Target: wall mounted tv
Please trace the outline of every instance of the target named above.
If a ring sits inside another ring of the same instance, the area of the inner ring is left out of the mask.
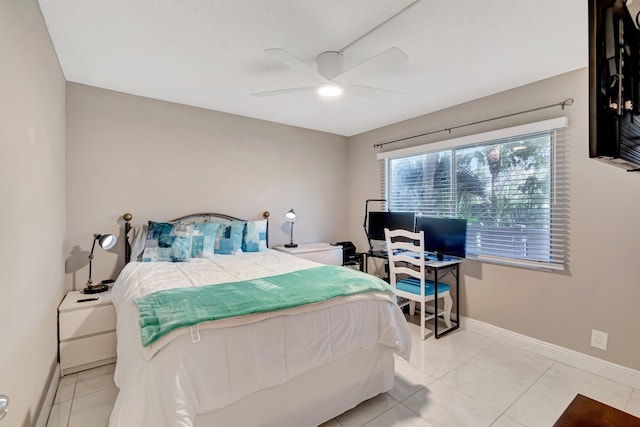
[[[589,153],[590,157],[611,161],[628,170],[636,171],[640,166],[640,44],[639,16],[640,10],[639,5],[624,0],[588,0],[589,4],[589,118],[590,134]]]
[[[415,212],[369,212],[368,223],[368,229],[367,231],[369,240],[385,240],[384,228],[387,228],[391,230],[398,229],[402,229],[410,231],[414,231],[415,219]]]
[[[466,245],[467,223],[467,219],[449,218],[442,218],[418,216],[416,219],[415,232],[424,231],[425,250],[429,252],[438,252],[447,255],[463,258],[466,256]]]

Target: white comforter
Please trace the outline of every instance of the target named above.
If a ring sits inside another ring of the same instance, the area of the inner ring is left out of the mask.
[[[170,426],[191,427],[195,415],[226,406],[254,392],[283,383],[297,375],[344,356],[357,349],[370,348],[378,343],[394,348],[395,352],[405,358],[409,357],[411,341],[404,317],[392,299],[382,294],[358,295],[271,313],[208,323],[192,330],[185,328],[162,341],[154,348],[142,348],[137,311],[133,299],[159,290],[230,282],[280,274],[311,267],[319,264],[269,249],[265,252],[230,255],[217,255],[210,259],[194,259],[186,263],[131,263],[126,266],[113,287],[113,299],[117,314],[118,359],[114,381],[120,389],[110,421],[110,427]]]

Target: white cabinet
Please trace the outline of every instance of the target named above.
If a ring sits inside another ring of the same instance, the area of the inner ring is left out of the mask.
[[[291,254],[295,256],[311,260],[317,262],[329,265],[342,265],[343,259],[342,246],[337,246],[326,243],[307,243],[303,244],[298,244],[298,246],[294,248],[287,248],[283,246],[275,246],[273,249]]]
[[[58,310],[59,316],[58,320],[60,365],[62,376],[79,371],[115,362],[116,358],[116,314],[111,298],[111,290],[96,294],[84,294],[79,291],[72,291],[67,294],[60,305]]]

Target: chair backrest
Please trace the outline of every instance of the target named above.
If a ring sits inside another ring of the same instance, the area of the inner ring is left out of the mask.
[[[421,297],[424,297],[425,285],[424,231],[416,233],[401,229],[395,230],[385,229],[385,234],[386,246],[388,257],[390,282],[393,288],[396,289],[397,275],[405,275],[413,277],[420,280]]]

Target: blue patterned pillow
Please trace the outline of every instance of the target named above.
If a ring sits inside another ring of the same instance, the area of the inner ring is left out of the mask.
[[[220,224],[217,235],[217,239],[215,249],[215,254],[234,254],[242,251],[242,243],[243,233],[245,225],[245,221],[231,221],[224,223],[218,223]]]
[[[267,245],[266,239],[267,229],[267,221],[265,218],[264,220],[248,221],[244,229],[242,244],[242,252],[252,252],[267,251]]]
[[[191,246],[191,235],[193,231],[193,224],[175,223],[161,223],[149,221],[147,239],[142,259],[143,262],[161,261],[176,262],[183,262],[190,260]]]
[[[210,258],[215,254],[216,237],[221,224],[216,222],[208,222],[204,223],[193,223],[193,231],[191,237],[191,258]]]

